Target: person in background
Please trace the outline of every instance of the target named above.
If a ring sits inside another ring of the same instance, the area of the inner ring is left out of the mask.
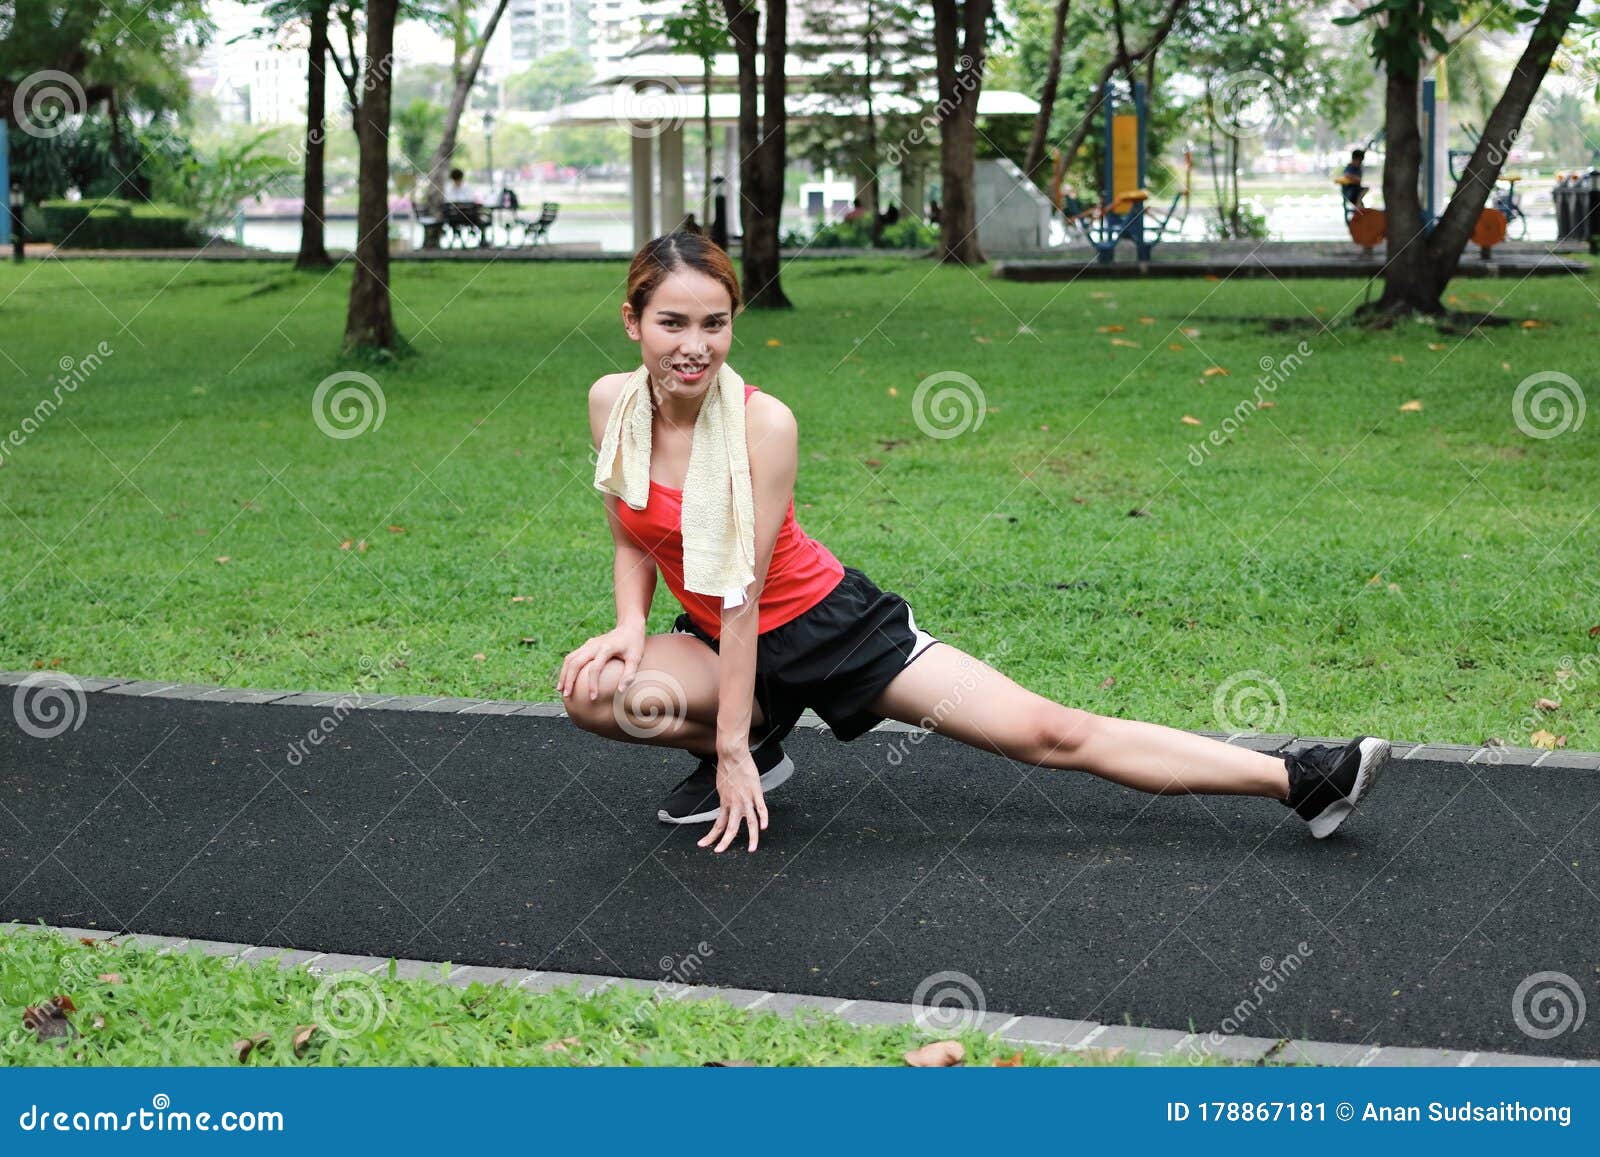
[[[860,197],[856,197],[853,202],[853,207],[846,213],[842,219],[844,223],[849,223],[861,220],[866,217],[866,211],[863,207]]]
[[[479,199],[472,187],[464,183],[464,172],[457,167],[449,171],[449,181],[445,191],[446,199],[454,203],[471,204],[475,205],[479,203]]]
[[[1348,181],[1342,186],[1344,197],[1356,207],[1363,207],[1362,198],[1369,188],[1361,183],[1364,158],[1364,149],[1357,148],[1352,150],[1350,162],[1344,168],[1343,175]]]

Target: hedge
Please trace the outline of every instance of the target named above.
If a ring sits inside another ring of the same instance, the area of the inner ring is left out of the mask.
[[[103,202],[55,200],[42,202],[39,206],[45,224],[45,240],[51,240],[67,248],[106,249],[186,248],[201,243],[195,213],[177,206],[109,200]]]

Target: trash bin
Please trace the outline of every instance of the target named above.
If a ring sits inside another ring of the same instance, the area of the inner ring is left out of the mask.
[[[1600,169],[1592,168],[1584,176],[1576,216],[1580,239],[1586,242],[1591,254],[1600,254]]]
[[[1552,192],[1557,221],[1557,243],[1570,241],[1572,231],[1573,201],[1572,174],[1560,173]]]

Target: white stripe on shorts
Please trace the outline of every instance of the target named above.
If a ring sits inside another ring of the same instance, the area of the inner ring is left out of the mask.
[[[915,641],[911,652],[906,661],[908,663],[915,658],[930,645],[939,641],[934,637],[916,626],[913,612],[908,602],[907,604],[908,623],[915,635]]]

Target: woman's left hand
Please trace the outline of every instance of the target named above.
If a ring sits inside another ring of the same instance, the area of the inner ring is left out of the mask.
[[[697,843],[701,847],[709,846],[720,838],[721,842],[713,850],[719,854],[735,840],[741,821],[745,824],[748,834],[748,851],[753,852],[758,848],[760,830],[767,828],[768,816],[758,770],[748,750],[744,749],[737,752],[721,755],[718,762],[717,785],[720,806],[717,818],[710,832]]]

